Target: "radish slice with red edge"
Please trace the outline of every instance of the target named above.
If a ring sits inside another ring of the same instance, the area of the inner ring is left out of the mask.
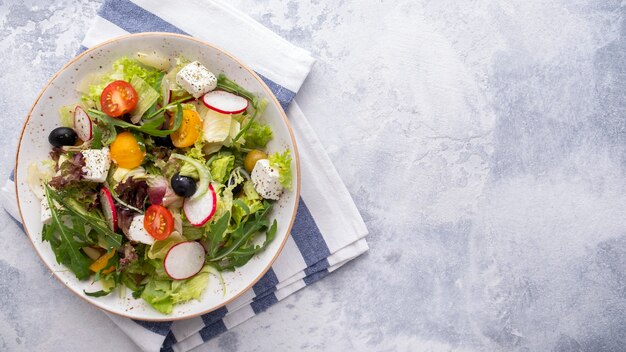
[[[118,228],[117,213],[114,203],[112,195],[109,189],[104,187],[100,190],[99,197],[102,208],[103,214],[106,221],[112,231],[117,232]]]
[[[77,135],[80,139],[84,141],[88,141],[92,139],[93,133],[92,122],[87,114],[80,106],[76,106],[74,112],[74,130],[76,131]]]
[[[76,106],[74,110],[74,129],[79,138],[86,142],[90,140],[93,136],[93,126],[91,120],[85,111],[80,106]]]
[[[193,226],[198,227],[202,226],[213,217],[216,209],[217,201],[217,197],[213,187],[209,183],[209,189],[201,196],[195,199],[189,198],[184,199],[183,210],[186,217]]]
[[[193,241],[189,241],[179,243],[171,247],[167,253],[164,260],[164,268],[169,277],[175,280],[182,280],[187,279],[195,275],[202,270],[205,260],[205,252],[204,248],[200,243]]]
[[[220,113],[225,114],[238,114],[246,110],[249,104],[248,100],[240,96],[224,91],[211,91],[203,96],[203,101],[204,105],[213,110]]]

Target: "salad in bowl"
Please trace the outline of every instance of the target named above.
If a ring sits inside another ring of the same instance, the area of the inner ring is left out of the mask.
[[[248,90],[226,74],[211,67],[212,63],[180,54],[168,56],[168,51],[144,50],[117,57],[99,72],[86,76],[75,86],[77,101],[55,107],[59,118],[47,131],[48,157],[28,163],[25,184],[38,201],[42,244],[48,245],[57,264],[64,266],[75,282],[83,282],[80,293],[90,300],[109,299],[113,297],[139,300],[158,313],[169,315],[179,305],[211,295],[222,296],[221,304],[227,303],[228,275],[246,266],[270,246],[275,253],[268,263],[274,260],[281,246],[275,246],[278,229],[282,229],[279,241],[284,242],[291,223],[281,224],[273,214],[284,193],[291,193],[294,186],[293,163],[290,147],[268,148],[274,137],[273,127],[263,118],[269,102],[266,96]],[[229,294],[231,300],[244,290],[239,289]],[[210,281],[215,283],[212,292],[206,293]]]

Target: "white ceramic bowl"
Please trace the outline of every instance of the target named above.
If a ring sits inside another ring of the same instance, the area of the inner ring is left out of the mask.
[[[271,266],[285,244],[295,217],[300,189],[299,161],[295,140],[285,113],[269,89],[253,71],[231,55],[211,45],[187,36],[165,33],[143,33],[116,38],[101,44],[79,55],[63,67],[46,85],[32,106],[22,130],[16,157],[15,183],[20,213],[25,229],[37,252],[56,277],[73,292],[92,304],[109,312],[134,319],[154,321],[176,320],[197,316],[214,310],[232,301],[252,287]],[[47,141],[48,134],[54,128],[59,126],[58,107],[78,102],[80,97],[75,88],[82,78],[91,73],[108,71],[113,61],[123,56],[130,56],[139,51],[156,50],[172,58],[182,55],[191,60],[198,60],[216,74],[223,73],[248,90],[268,99],[269,104],[261,120],[271,125],[274,137],[267,147],[270,152],[281,151],[287,148],[291,150],[294,181],[293,190],[285,192],[274,207],[271,218],[278,220],[278,229],[275,240],[262,252],[236,271],[223,273],[228,292],[223,294],[217,279],[211,278],[208,286],[200,300],[177,305],[169,316],[159,313],[142,300],[132,298],[130,290],[121,298],[117,293],[97,298],[85,296],[82,290],[95,291],[100,290],[99,283],[92,284],[90,280],[80,281],[62,265],[58,264],[48,242],[42,242],[39,201],[26,185],[26,172],[30,163],[48,158],[51,147]]]

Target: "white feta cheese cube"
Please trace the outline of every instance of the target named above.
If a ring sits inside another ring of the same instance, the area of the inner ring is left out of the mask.
[[[129,229],[127,233],[127,237],[130,241],[143,243],[148,245],[152,245],[155,241],[153,237],[148,234],[144,227],[144,215],[136,215],[131,222]]]
[[[217,77],[198,61],[194,61],[181,69],[176,76],[176,83],[188,92],[195,98],[199,98],[206,93],[216,88],[217,84]]]
[[[49,206],[47,197],[43,196],[45,197],[41,200],[41,222],[44,224],[51,224],[52,214]]]
[[[263,198],[277,200],[282,192],[283,188],[279,181],[279,171],[269,165],[269,159],[261,159],[256,163],[251,175],[251,178],[255,189]]]
[[[104,182],[108,174],[111,162],[109,150],[108,148],[101,149],[91,149],[82,151],[86,165],[83,168],[83,176],[85,180],[95,182]]]

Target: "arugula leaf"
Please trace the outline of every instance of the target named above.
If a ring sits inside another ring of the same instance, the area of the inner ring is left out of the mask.
[[[171,102],[166,105],[155,111],[151,114],[146,117],[147,121],[155,117],[160,116],[167,110],[168,110],[176,106],[177,110],[181,110],[181,104],[182,103],[183,103],[190,98],[187,97]],[[178,129],[179,128],[174,128],[174,130]],[[181,115],[182,115],[182,111],[181,111]],[[179,124],[178,127],[180,127]]]
[[[215,256],[219,244],[223,241],[225,232],[228,226],[230,219],[230,212],[226,212],[221,218],[210,226],[208,240],[209,238],[209,244],[208,253],[209,257]]]
[[[170,106],[177,106],[176,116],[175,114],[173,128],[164,130],[159,129],[166,119],[163,114],[164,108],[157,110],[153,115],[144,120],[143,125],[135,125],[122,120],[113,118],[98,110],[94,109],[89,109],[88,114],[95,119],[101,122],[108,127],[112,135],[115,134],[114,130],[115,126],[125,128],[142,132],[149,135],[163,137],[169,135],[179,129],[182,123],[182,108],[180,102],[175,102],[174,105],[170,104]],[[110,140],[111,144],[115,137],[111,139],[111,135],[109,139],[104,143],[107,144]]]
[[[258,107],[258,99],[253,93],[248,91],[239,85],[235,82],[231,80],[223,74],[220,74],[218,77],[217,88],[243,97],[250,101],[255,109]]]
[[[231,253],[234,256],[242,256],[253,255],[265,249],[273,240],[275,236],[277,229],[277,223],[275,219],[270,228],[266,233],[266,238],[262,245],[258,246],[249,247],[236,250]]]
[[[98,233],[104,236],[108,246],[112,248],[117,248],[121,246],[122,239],[120,235],[110,230],[105,220],[96,213],[87,211],[78,201],[70,197],[63,197],[58,194],[54,194],[46,187],[47,196],[61,205],[70,213],[86,223]],[[77,231],[73,231],[76,236],[83,235],[77,233]]]
[[[238,249],[231,252],[227,261],[223,261],[218,263],[212,263],[216,269],[225,271],[228,270],[233,270],[237,267],[240,267],[244,265],[257,253],[262,251],[272,242],[275,237],[276,232],[277,228],[277,223],[275,219],[272,225],[266,234],[266,238],[262,245],[258,246],[247,247]]]
[[[209,255],[209,260],[215,262],[220,261],[226,258],[234,251],[238,249],[248,242],[257,232],[262,231],[268,228],[268,221],[266,217],[272,207],[269,205],[263,212],[255,214],[253,219],[238,227],[231,235],[232,239],[234,240],[232,244],[226,246],[214,255]]]
[[[92,124],[93,130],[92,144],[91,148],[96,149],[101,149],[102,147],[102,133],[101,128],[96,123]]]
[[[76,232],[63,222],[62,215],[57,208],[51,193],[50,188],[46,186],[45,191],[46,196],[52,217],[51,224],[44,226],[44,240],[51,242],[51,247],[55,255],[58,262],[68,267],[76,276],[80,281],[90,276],[89,266],[91,263],[90,259],[79,250],[89,243],[81,243],[75,237]],[[53,235],[56,233],[60,234],[58,238]]]
[[[100,297],[105,296],[111,293],[113,291],[106,291],[102,290],[93,292],[88,292],[84,290],[83,289],[84,294],[88,296],[95,297]]]

